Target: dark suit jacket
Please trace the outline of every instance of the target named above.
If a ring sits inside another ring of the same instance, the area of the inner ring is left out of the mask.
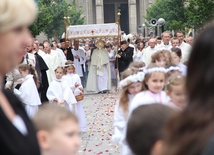
[[[74,60],[74,58],[72,52],[72,48],[70,47],[66,49],[67,50],[67,54],[65,55],[67,60],[75,61]],[[61,48],[61,49],[65,54],[64,50],[65,52],[65,49]]]
[[[128,68],[129,64],[133,61],[133,56],[134,48],[130,47],[127,47],[123,52],[121,48],[118,52],[119,55],[120,53],[121,58],[118,58],[118,69],[120,73],[124,71],[124,70]]]
[[[23,120],[25,124],[28,131],[28,135],[24,135],[17,130],[17,129],[8,119],[1,108],[0,106],[0,152],[1,154],[10,155],[40,155],[40,151],[36,136],[36,132],[32,123],[27,115],[27,114],[21,102],[10,90],[3,90],[3,92],[11,105],[16,114],[20,116]]]

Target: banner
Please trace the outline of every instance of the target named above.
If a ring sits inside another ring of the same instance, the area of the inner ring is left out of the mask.
[[[78,25],[70,26],[67,28],[66,35],[68,39],[72,39],[89,38],[93,38],[110,37],[117,37],[118,35],[118,24],[114,23],[110,23],[106,24],[100,24],[82,25]],[[64,37],[64,33],[62,37],[63,39]],[[120,35],[120,32],[119,33]]]

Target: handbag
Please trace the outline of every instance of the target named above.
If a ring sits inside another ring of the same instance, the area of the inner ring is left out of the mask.
[[[75,97],[77,102],[80,101],[82,101],[84,98],[84,94],[82,94],[84,93],[80,94],[76,96]]]

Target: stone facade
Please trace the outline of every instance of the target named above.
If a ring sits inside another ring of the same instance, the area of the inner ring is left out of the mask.
[[[119,8],[121,11],[121,29],[125,31],[126,33],[130,33],[135,34],[139,32],[138,28],[137,30],[138,25],[142,25],[145,21],[146,10],[149,6],[149,5],[153,4],[155,0],[77,0],[77,7],[81,8],[84,10],[83,17],[84,15],[86,20],[85,24],[96,24],[100,23],[117,22],[117,13]],[[69,3],[70,3],[74,0],[65,0]]]

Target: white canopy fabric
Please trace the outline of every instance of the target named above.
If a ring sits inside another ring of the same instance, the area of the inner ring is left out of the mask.
[[[107,24],[100,24],[82,25],[76,25],[67,27],[66,36],[67,39],[73,39],[90,38],[94,38],[111,37],[117,37],[118,35],[118,24],[114,23],[109,23]],[[65,34],[63,32],[62,38],[66,37],[65,36]],[[119,29],[119,36],[120,34],[120,27]]]

